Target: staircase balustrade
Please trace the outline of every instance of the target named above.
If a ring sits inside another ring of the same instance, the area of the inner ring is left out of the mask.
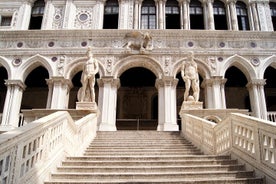
[[[74,156],[82,154],[85,149],[96,135],[97,123],[97,114],[90,114],[75,122],[74,122],[68,112],[63,111],[59,111],[39,119],[33,122],[0,135],[0,174],[1,178],[0,183],[7,184],[22,184],[20,183],[36,184],[43,183],[43,181],[49,177],[49,173],[56,168],[57,165],[61,163],[61,160],[65,158],[65,156]]]
[[[276,111],[269,111],[271,112],[267,112],[267,116],[269,121],[276,122]]]
[[[184,137],[192,142],[204,152],[207,154],[215,154],[219,155],[226,154],[230,154],[246,163],[260,174],[266,176],[267,183],[276,183],[276,133],[276,125],[272,122],[237,113],[233,113],[227,118],[218,124],[209,121],[192,115],[186,114],[181,114],[182,122],[182,133]]]

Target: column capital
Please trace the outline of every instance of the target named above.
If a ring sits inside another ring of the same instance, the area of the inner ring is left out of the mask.
[[[226,0],[226,4],[232,4],[232,3],[236,4],[237,0]]]
[[[203,4],[206,3],[206,4],[209,3],[213,3],[215,1],[213,0],[200,0]]]
[[[23,90],[27,89],[26,88],[26,86],[23,81],[19,80],[5,80],[5,84],[7,87],[10,86],[17,86]]]
[[[224,85],[226,83],[227,79],[222,77],[223,76],[214,76],[208,79],[204,79],[202,83],[202,85],[203,87],[207,86],[211,86],[216,84],[219,85],[217,84]]]
[[[28,4],[32,6],[34,4],[35,0],[22,0],[23,4]]]
[[[251,81],[247,83],[246,87],[248,88],[252,88],[254,86],[264,86],[266,83],[266,79],[252,79]]]
[[[267,0],[249,0],[249,4],[260,3],[269,3],[271,1]]]
[[[47,84],[49,85],[57,83],[59,83],[67,85],[70,87],[74,86],[73,85],[71,81],[71,80],[63,78],[65,77],[60,76],[54,76],[49,79],[46,79]]]
[[[176,0],[180,3],[190,3],[190,0]]]
[[[98,82],[99,87],[104,87],[104,84],[106,84],[110,83],[112,86],[113,87],[119,88],[120,86],[120,79],[116,79],[112,77],[103,77],[99,79],[97,79],[97,84]]]
[[[156,79],[155,86],[158,90],[160,86],[161,87],[168,86],[176,87],[177,83],[178,83],[178,79],[175,78],[171,76],[165,76],[161,79]]]

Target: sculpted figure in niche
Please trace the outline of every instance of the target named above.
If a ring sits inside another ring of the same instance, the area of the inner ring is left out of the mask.
[[[95,91],[94,86],[96,81],[95,76],[98,73],[99,69],[98,62],[97,60],[93,58],[92,49],[93,48],[89,47],[87,53],[86,52],[88,59],[86,62],[83,68],[83,71],[81,76],[81,80],[82,86],[79,91],[78,94],[78,100],[81,102],[95,102]]]
[[[194,54],[192,51],[188,53],[187,61],[186,59],[185,63],[184,61],[181,70],[181,75],[185,83],[184,101],[196,101],[196,103],[199,99],[199,90],[200,92],[199,83],[199,77],[197,68],[197,64],[194,59]],[[192,87],[192,95],[190,95],[190,91]]]

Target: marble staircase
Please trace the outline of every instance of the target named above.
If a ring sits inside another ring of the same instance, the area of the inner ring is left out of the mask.
[[[263,178],[256,177],[253,171],[249,171],[245,170],[245,166],[241,164],[236,160],[231,159],[229,155],[218,156],[212,155],[205,155],[188,141],[180,136],[179,132],[136,131],[119,131],[115,132],[97,132],[97,136],[86,150],[83,156],[77,157],[67,157],[64,161],[61,166],[57,168],[55,172],[51,174],[51,179],[44,184],[74,184],[113,183],[170,183],[217,184],[227,183],[228,184],[259,184],[264,183]]]

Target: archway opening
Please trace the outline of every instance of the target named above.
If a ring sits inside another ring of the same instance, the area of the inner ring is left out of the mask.
[[[118,130],[156,130],[158,122],[157,123],[158,111],[158,93],[155,87],[156,76],[149,70],[141,67],[136,67],[128,70],[123,73],[120,77],[121,86],[118,91],[117,106],[117,120],[116,125]]]
[[[276,69],[270,66],[265,71],[264,75],[264,79],[266,79],[266,85],[264,87],[266,102],[267,107],[267,111],[276,111],[276,81],[275,79]]]
[[[71,90],[70,89],[69,101],[68,108],[71,109],[76,109],[76,102],[78,102],[77,96],[78,94],[79,89],[82,87],[81,80],[82,71],[78,71],[80,72],[76,73],[72,79],[72,84],[73,86]],[[94,85],[95,93],[95,99],[98,105],[97,99],[98,101],[98,96],[99,90],[97,82],[95,82],[95,87]],[[96,77],[96,81],[99,77],[99,74],[96,74],[95,79]]]
[[[4,67],[0,67],[0,113],[4,112],[3,111],[4,106],[5,102],[6,95],[7,89],[6,85],[5,84],[5,80],[9,78],[8,77],[7,71]]]
[[[44,67],[40,66],[32,70],[32,71],[27,77],[25,81],[26,88],[23,94],[22,102],[21,105],[21,109],[27,109],[42,108],[46,108],[48,92],[48,86],[45,80],[49,78],[49,76],[48,72]]]
[[[251,111],[249,95],[248,91],[246,87],[247,82],[248,82],[245,76],[237,67],[233,66],[227,70],[225,74],[225,79],[226,77],[227,81],[225,85],[225,91],[226,107],[229,108],[247,109],[250,111]]]

